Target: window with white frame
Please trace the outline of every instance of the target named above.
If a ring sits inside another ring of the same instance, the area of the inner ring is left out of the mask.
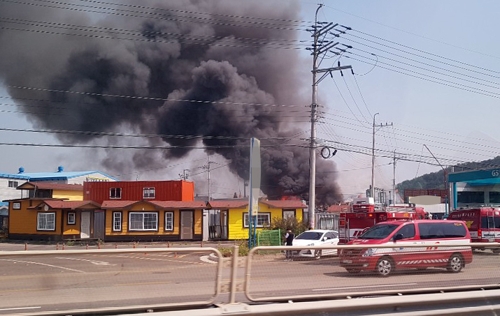
[[[145,187],[147,188],[143,188],[143,198],[155,198],[155,188],[153,187]]]
[[[17,210],[21,209],[21,203],[19,202],[13,202],[12,204],[12,208],[13,210]]]
[[[70,225],[74,225],[76,222],[76,216],[75,212],[69,212],[67,215],[67,224]]]
[[[270,226],[270,222],[271,214],[269,213],[263,213],[259,212],[257,216],[257,222],[256,227],[263,227]],[[248,213],[244,213],[244,227],[249,227],[249,222],[248,217],[249,217]]]
[[[121,188],[110,188],[110,198],[113,199],[121,199]]]
[[[129,231],[156,231],[158,228],[158,214],[155,212],[129,212]]]
[[[113,231],[121,231],[122,229],[122,213],[120,212],[113,212]]]
[[[174,217],[174,213],[172,212],[165,212],[165,231],[173,231],[174,227],[174,220],[173,222]]]
[[[37,216],[37,230],[42,231],[55,231],[55,213],[38,213]]]

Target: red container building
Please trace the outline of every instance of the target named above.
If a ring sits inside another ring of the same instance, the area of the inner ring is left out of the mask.
[[[113,200],[134,201],[148,200],[155,201],[194,201],[194,182],[179,180],[171,181],[134,181],[84,182],[83,188],[84,194],[84,200],[94,201],[101,204],[105,201]]]

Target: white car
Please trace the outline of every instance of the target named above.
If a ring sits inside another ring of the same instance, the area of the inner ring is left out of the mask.
[[[338,236],[338,232],[333,230],[320,230],[317,229],[305,231],[295,237],[293,241],[293,246],[318,246],[322,245],[329,246],[334,246],[338,244],[339,240]],[[300,251],[294,251],[294,256],[305,257],[309,257],[318,259],[324,255],[337,255],[337,249],[327,249],[317,250],[305,249]]]

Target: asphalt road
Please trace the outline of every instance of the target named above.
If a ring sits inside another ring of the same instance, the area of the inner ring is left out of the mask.
[[[221,292],[216,297],[217,261],[207,252],[175,253],[119,253],[74,255],[61,251],[54,255],[30,256],[0,256],[0,314],[38,313],[85,309],[108,308],[118,308],[154,306],[156,310],[159,305],[187,304],[191,302],[228,302],[228,292],[230,276],[230,261],[222,261]],[[372,273],[362,273],[358,275],[350,275],[338,265],[338,257],[325,257],[318,260],[299,260],[285,262],[281,254],[257,256],[252,261],[248,294],[251,298],[272,300],[272,297],[327,296],[365,293],[372,296],[375,291],[392,290],[402,290],[435,287],[452,287],[500,283],[500,256],[486,251],[474,254],[474,261],[458,274],[449,273],[442,269],[431,269],[397,273],[387,278],[382,278]],[[246,258],[241,258],[237,271],[237,301],[248,301],[244,293],[245,264]]]

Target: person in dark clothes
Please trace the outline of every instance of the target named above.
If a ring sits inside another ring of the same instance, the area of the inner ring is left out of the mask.
[[[289,227],[285,235],[285,238],[286,246],[292,246],[293,244],[294,235],[291,229]],[[293,259],[293,255],[292,251],[288,251],[287,249],[286,253],[286,257],[285,261],[292,261]]]

